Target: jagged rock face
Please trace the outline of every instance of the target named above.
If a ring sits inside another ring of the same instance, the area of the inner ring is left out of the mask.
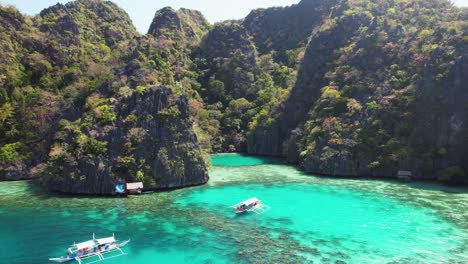
[[[330,54],[340,47],[344,45],[351,36],[351,32],[355,31],[359,26],[352,22],[346,30],[340,31],[336,30],[314,35],[314,37],[308,45],[303,59],[299,67],[298,78],[288,98],[280,112],[280,116],[269,127],[259,126],[248,138],[248,152],[254,154],[282,156],[286,157],[290,161],[296,163],[298,153],[292,150],[300,139],[291,140],[292,135],[291,132],[298,127],[301,122],[303,122],[315,99],[319,96],[321,87],[326,86],[326,81],[323,77],[327,71],[326,63],[337,58],[327,58],[322,54]],[[302,5],[307,5],[308,1],[303,1],[299,6],[295,6],[293,11],[299,12],[304,17],[304,10],[311,10]],[[291,13],[291,10],[284,10],[283,12]],[[325,13],[329,13],[328,9]],[[301,16],[298,16],[299,21]],[[312,25],[310,29],[312,32]]]
[[[49,176],[46,177],[46,183],[51,190],[72,193],[109,194],[114,192],[115,184],[125,182],[143,181],[146,189],[164,189],[203,184],[208,180],[208,176],[195,135],[192,131],[189,116],[187,98],[174,96],[169,88],[161,87],[153,87],[142,93],[127,94],[113,101],[111,107],[116,115],[115,120],[111,123],[90,126],[84,130],[83,134],[62,132],[57,138],[61,138],[51,153],[53,157]],[[98,145],[105,144],[104,150],[93,150],[90,146],[84,147],[82,152],[76,150],[77,146],[76,141],[85,139]],[[84,126],[83,121],[79,125]]]
[[[313,34],[300,67],[297,81],[284,105],[274,111],[281,114],[270,125],[258,127],[248,138],[248,152],[255,154],[272,154],[287,157],[289,161],[298,163],[307,172],[331,175],[395,177],[398,170],[410,170],[415,178],[437,179],[453,182],[468,182],[466,175],[466,129],[468,125],[466,106],[466,96],[459,96],[467,91],[466,76],[459,74],[466,69],[466,41],[462,40],[463,25],[449,33],[438,19],[431,21],[437,34],[417,24],[413,26],[419,30],[414,33],[402,33],[402,26],[395,26],[378,12],[388,7],[375,6],[364,13],[356,10],[356,3],[335,6],[320,30]],[[420,16],[432,8],[439,8],[442,17],[455,24],[462,20],[460,13],[442,0],[421,11]],[[430,53],[426,50],[433,43],[445,43],[439,46],[434,45]],[[368,30],[366,37],[358,36],[362,30]],[[373,31],[383,35],[371,35]],[[408,8],[415,3],[407,3]],[[446,56],[450,52],[454,56]]]
[[[148,32],[148,33],[156,38],[160,38],[162,36],[178,41],[183,45],[192,46],[198,44],[209,29],[209,24],[199,11],[191,10],[182,8],[177,11],[169,7],[167,7],[160,10],[156,13]]]
[[[304,0],[290,7],[254,10],[243,20],[221,22],[211,27],[198,11],[165,8],[157,12],[147,35],[139,36],[125,12],[109,1],[79,0],[53,6],[35,17],[22,16],[15,8],[0,8],[0,45],[0,144],[0,178],[16,179],[47,173],[46,182],[53,190],[80,193],[111,193],[116,182],[142,180],[148,188],[171,188],[204,183],[208,177],[188,118],[189,108],[196,132],[208,146],[203,149],[217,151],[246,150],[253,154],[283,156],[308,172],[345,176],[395,176],[397,170],[411,170],[415,177],[455,182],[468,182],[468,130],[466,57],[467,43],[466,10],[455,8],[445,0],[379,1]],[[189,104],[186,98],[172,94],[189,94]],[[163,87],[147,89],[160,85],[171,87],[172,91]]]
[[[457,60],[447,76],[439,82],[433,82],[434,76],[437,72],[438,63],[440,63],[440,57],[433,57],[424,70],[423,76],[420,82],[420,88],[416,94],[417,98],[415,109],[416,118],[414,123],[414,127],[410,136],[411,140],[410,145],[414,148],[422,148],[427,150],[431,154],[420,157],[413,157],[412,164],[415,170],[420,171],[422,177],[438,177],[437,173],[445,168],[455,166],[460,166],[466,173],[468,170],[468,112],[466,106],[468,106],[468,96],[460,96],[468,93],[468,77],[466,73],[468,72],[468,42],[460,43],[461,57]],[[435,169],[426,171],[416,168],[422,165]],[[455,177],[453,181],[468,181],[468,180]]]
[[[272,50],[281,51],[303,47],[307,44],[307,40],[315,29],[316,30],[330,14],[331,8],[339,2],[338,0],[310,0],[306,1],[302,1],[298,4],[289,7],[261,9],[254,10],[247,16],[243,22],[244,26],[252,35],[257,47],[261,53],[267,53]]]
[[[253,71],[257,68],[256,55],[256,49],[247,32],[239,23],[229,21],[215,25],[213,29],[208,33],[200,47],[200,56],[205,58],[211,67],[206,71],[211,72],[216,72],[216,78],[224,82],[226,94],[228,94],[234,98],[248,98],[249,100],[255,96],[256,91],[252,84],[252,78],[247,77],[249,71]]]
[[[297,65],[301,60],[310,35],[315,33],[329,14],[332,7],[338,1],[304,1],[299,4],[282,8],[273,8],[253,10],[245,19],[236,21],[227,21],[215,24],[201,44],[196,55],[197,59],[201,57],[199,66],[201,86],[213,90],[211,84],[215,81],[221,81],[224,85],[224,97],[214,94],[220,91],[216,89],[204,94],[205,101],[216,105],[220,101],[229,109],[229,105],[237,100],[248,100],[252,109],[248,109],[241,114],[224,117],[220,121],[223,134],[215,137],[222,143],[214,145],[215,151],[246,151],[257,154],[266,155],[282,155],[283,140],[290,129],[275,120],[280,113],[264,114],[262,118],[256,118],[261,113],[266,113],[284,101],[285,96],[280,95],[293,87],[297,73]],[[262,123],[274,123],[267,130],[263,129]],[[276,97],[271,101],[277,101],[276,105],[270,104],[271,97]],[[258,129],[250,129],[257,123],[259,124]],[[306,110],[304,106],[299,110]]]
[[[86,56],[88,52],[86,49],[91,45],[102,45],[101,39],[107,47],[112,49],[124,41],[127,41],[138,35],[127,13],[116,5],[110,1],[90,0],[73,1],[64,5],[59,3],[40,12],[40,16],[38,27],[48,39],[43,44],[43,52],[57,64],[62,66],[69,64],[74,60],[81,59],[79,55]],[[69,47],[65,53],[63,47]]]
[[[39,180],[53,191],[89,194],[111,194],[117,182],[143,181],[146,189],[162,189],[183,187],[205,183],[209,178],[189,119],[187,98],[173,95],[170,89],[163,87],[155,87],[156,84],[170,84],[175,91],[182,88],[173,85],[184,77],[181,72],[190,63],[188,47],[181,48],[174,40],[166,41],[150,36],[139,36],[125,11],[109,1],[91,0],[77,0],[64,5],[58,4],[42,11],[39,16],[31,18],[22,16],[16,9],[0,7],[1,14],[0,25],[6,29],[0,36],[0,41],[6,45],[1,59],[0,78],[2,85],[0,95],[1,121],[0,141],[0,179],[23,179],[35,176],[44,176]],[[194,44],[205,33],[209,25],[199,12],[182,9],[177,12],[181,39]],[[158,27],[164,32],[175,30],[170,23],[164,23]]]
[[[42,20],[40,25],[40,29],[65,39],[73,36],[78,39],[90,40],[96,36],[101,36],[108,46],[113,47],[121,41],[130,39],[136,35],[136,30],[126,12],[115,4],[110,1],[90,0],[78,0],[65,4],[57,4],[41,11],[40,16]],[[95,36],[88,33],[92,29]]]
[[[34,177],[36,172],[43,171],[34,168],[42,168],[47,159],[52,137],[58,127],[58,121],[63,118],[74,120],[81,114],[80,101],[99,86],[109,74],[112,68],[120,65],[119,55],[126,55],[125,43],[137,35],[136,30],[128,16],[123,10],[111,2],[92,0],[80,0],[67,3],[66,5],[58,4],[42,11],[38,16],[32,17],[24,16],[13,7],[0,7],[0,28],[3,28],[0,38],[0,43],[3,48],[0,57],[0,110],[5,114],[0,119],[0,146],[15,146],[9,150],[10,158],[0,160],[0,179],[25,179]]]
[[[17,10],[15,8],[9,7],[1,7],[0,10],[0,26],[5,30],[16,30],[16,31],[20,30],[24,22],[24,18],[22,14]]]
[[[214,57],[220,57],[233,54],[238,50],[243,53],[248,55],[250,60],[249,65],[253,66],[255,62],[255,48],[251,40],[250,42],[248,33],[242,25],[236,21],[228,21],[215,25],[214,27],[209,33],[203,43],[201,49],[205,56]]]

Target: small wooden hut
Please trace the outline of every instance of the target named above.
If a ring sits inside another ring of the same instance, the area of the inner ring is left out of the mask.
[[[410,172],[412,171],[408,171],[400,170],[397,172],[397,177],[398,179],[403,181],[407,181],[411,180],[412,173]]]
[[[126,183],[126,190],[128,194],[141,194],[143,190],[143,183],[141,182],[135,182],[131,183]]]

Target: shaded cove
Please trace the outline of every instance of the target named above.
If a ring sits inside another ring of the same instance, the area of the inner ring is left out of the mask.
[[[0,257],[10,263],[49,263],[47,258],[62,255],[69,244],[90,239],[93,232],[98,236],[106,236],[114,233],[118,239],[133,239],[126,247],[127,255],[105,263],[147,263],[155,261],[166,263],[273,263],[419,263],[466,263],[468,259],[468,190],[424,183],[410,183],[406,184],[384,181],[330,179],[306,175],[293,167],[276,160],[230,154],[213,156],[209,183],[201,186],[128,198],[116,198],[59,196],[41,192],[28,182],[0,182],[0,225],[4,227],[0,232]],[[248,214],[235,216],[229,206],[254,195],[272,208],[262,215]]]

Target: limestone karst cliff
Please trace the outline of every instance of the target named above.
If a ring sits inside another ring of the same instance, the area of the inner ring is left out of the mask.
[[[170,188],[203,183],[208,177],[202,157],[205,153],[232,151],[283,157],[310,173],[343,176],[394,177],[399,169],[412,171],[413,177],[455,183],[468,183],[468,109],[467,64],[468,26],[466,9],[455,7],[447,0],[386,1],[304,0],[293,6],[254,10],[244,19],[226,21],[210,25],[199,11],[167,8],[157,11],[147,35],[137,33],[126,13],[112,2],[96,0],[77,0],[64,5],[59,4],[46,9],[34,17],[24,16],[13,7],[1,7],[0,106],[0,179],[18,179],[42,176],[52,189],[70,192],[106,193],[116,181],[144,179],[151,188]],[[151,97],[167,97],[168,104],[153,103]]]

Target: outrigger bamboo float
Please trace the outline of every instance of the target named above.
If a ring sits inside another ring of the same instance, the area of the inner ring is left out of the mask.
[[[94,257],[99,259],[89,262],[85,262],[88,264],[100,262],[109,259],[126,255],[126,254],[121,248],[131,241],[129,240],[131,239],[120,242],[116,242],[114,235],[111,237],[96,239],[93,233],[93,239],[73,245],[67,249],[67,255],[65,256],[54,258],[50,258],[49,260],[61,263],[76,260],[80,264],[82,264],[82,261],[86,259],[90,259]],[[117,252],[118,254],[110,256],[105,255],[113,252]]]
[[[230,206],[230,207],[235,209],[234,213],[239,214],[246,212],[253,212],[257,214],[261,214],[269,210],[270,208],[269,206],[261,203],[261,200],[258,199],[254,197],[239,203],[235,205]]]

